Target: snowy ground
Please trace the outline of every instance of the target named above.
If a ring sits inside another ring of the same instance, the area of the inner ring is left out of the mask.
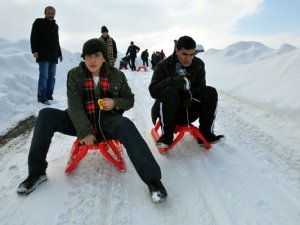
[[[160,154],[156,149],[150,133],[151,128],[150,109],[153,101],[149,95],[147,88],[151,78],[152,72],[125,72],[136,98],[135,107],[124,114],[133,120],[148,144],[162,169],[163,180],[169,195],[167,201],[162,204],[155,204],[150,201],[147,187],[141,182],[126,155],[127,170],[125,174],[112,167],[98,152],[90,152],[70,175],[63,174],[74,138],[59,134],[55,134],[48,156],[49,168],[47,172],[49,179],[28,196],[24,197],[16,195],[16,187],[27,175],[27,158],[32,132],[13,140],[0,149],[0,222],[5,225],[29,225],[33,224],[58,225],[100,225],[151,225],[155,224],[164,225],[267,225],[298,225],[300,220],[300,138],[300,121],[296,115],[299,111],[298,102],[291,104],[281,99],[271,107],[273,99],[276,98],[276,93],[261,100],[260,95],[254,96],[246,94],[251,91],[247,86],[256,82],[244,84],[244,93],[238,94],[234,88],[230,89],[226,80],[218,81],[222,75],[229,74],[233,77],[235,68],[254,70],[255,62],[244,64],[240,62],[224,62],[225,57],[218,58],[222,52],[214,52],[203,56],[207,64],[208,83],[218,88],[220,98],[218,115],[216,123],[216,133],[226,134],[226,141],[216,145],[209,151],[199,147],[188,135],[167,154]],[[67,104],[63,88],[58,87],[52,107],[62,108]],[[273,90],[271,86],[283,76],[274,70],[275,79],[268,79],[264,89]],[[34,97],[28,100],[31,110],[37,112],[40,107]],[[284,73],[291,78],[286,85],[294,85],[298,78],[292,79],[290,73]],[[277,56],[269,56],[268,66],[277,60]],[[231,77],[232,85],[238,86],[239,82]],[[251,85],[253,95],[260,92]],[[280,94],[288,97],[288,89]],[[281,111],[280,106],[285,104],[289,106],[289,111],[283,106]],[[299,50],[292,50],[297,52],[285,53],[299,55]],[[299,67],[295,66],[290,69],[299,71]],[[249,77],[249,73],[244,73],[245,79]],[[299,100],[299,89],[296,93]],[[240,53],[243,47],[239,47]],[[263,63],[259,59],[257,63]]]

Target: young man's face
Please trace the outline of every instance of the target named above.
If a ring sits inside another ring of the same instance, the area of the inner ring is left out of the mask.
[[[108,36],[108,32],[102,32],[102,35],[103,37],[107,37]]]
[[[100,52],[98,52],[94,54],[89,54],[85,55],[84,60],[85,64],[88,69],[92,74],[93,75],[100,75],[100,70],[104,61],[105,61],[103,54]]]
[[[188,50],[183,48],[179,50],[176,47],[176,52],[177,58],[180,63],[181,64],[185,67],[186,67],[190,66],[195,55],[195,49],[190,49]]]
[[[55,15],[56,13],[55,9],[49,8],[47,8],[45,14],[46,18],[48,18],[50,20],[54,20]]]

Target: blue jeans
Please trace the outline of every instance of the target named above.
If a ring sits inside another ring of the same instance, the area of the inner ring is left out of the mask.
[[[38,90],[37,97],[39,102],[44,102],[48,100],[48,99],[52,99],[53,91],[54,91],[55,81],[56,67],[56,63],[54,62],[44,61],[40,61],[39,64],[39,73]]]

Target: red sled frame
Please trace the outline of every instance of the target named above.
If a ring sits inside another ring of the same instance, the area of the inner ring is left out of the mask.
[[[65,168],[65,173],[69,174],[85,156],[87,154],[88,150],[99,150],[104,157],[113,165],[119,169],[120,171],[125,172],[126,170],[125,161],[123,157],[123,149],[122,144],[117,140],[108,139],[106,144],[106,142],[102,142],[89,146],[80,143],[78,139],[76,139],[72,145],[71,154],[67,163],[66,170]]]
[[[211,149],[211,145],[204,137],[200,132],[199,129],[192,124],[187,124],[189,125],[176,125],[175,127],[174,134],[178,134],[177,135],[171,144],[168,148],[159,148],[158,146],[158,150],[160,153],[164,153],[168,151],[176,145],[183,137],[186,132],[189,132],[195,139],[198,138],[203,141],[204,146],[207,150]],[[154,127],[151,131],[151,134],[155,142],[159,139],[161,135],[160,135],[158,131],[160,127],[160,122],[158,119],[158,121]]]

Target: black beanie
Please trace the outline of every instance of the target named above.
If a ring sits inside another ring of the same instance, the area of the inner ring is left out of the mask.
[[[106,26],[102,26],[101,31],[101,33],[106,32],[108,32],[108,30]]]
[[[101,52],[103,55],[106,61],[107,61],[107,53],[106,46],[105,42],[97,38],[93,38],[85,42],[83,46],[81,57],[85,58],[85,55],[90,54],[94,54],[98,52]]]

